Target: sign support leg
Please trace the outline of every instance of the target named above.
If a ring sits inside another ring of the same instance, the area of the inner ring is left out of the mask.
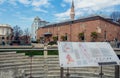
[[[120,69],[119,65],[115,65],[115,78],[120,78],[119,73],[120,73]]]
[[[70,77],[69,68],[68,66],[67,71],[66,77],[69,78]]]
[[[100,78],[103,78],[103,74],[104,76],[102,69],[102,64],[100,67],[100,74],[99,72]]]
[[[60,69],[61,74],[60,72],[60,78],[64,78],[64,68],[62,66]]]

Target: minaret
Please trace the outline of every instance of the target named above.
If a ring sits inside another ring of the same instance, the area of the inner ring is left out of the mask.
[[[72,0],[71,10],[70,15],[71,19],[74,20],[75,15],[74,6],[74,1]]]

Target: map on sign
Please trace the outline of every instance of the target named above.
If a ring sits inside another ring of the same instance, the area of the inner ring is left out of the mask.
[[[60,62],[60,66],[63,67],[78,67],[93,66],[106,65],[115,64],[119,64],[119,59],[112,48],[109,43],[105,42],[58,42],[59,58]]]

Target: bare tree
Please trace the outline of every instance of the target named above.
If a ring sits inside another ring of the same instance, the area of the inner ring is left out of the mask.
[[[28,28],[27,27],[24,31],[24,35],[30,36],[30,32]]]
[[[120,20],[120,12],[118,11],[114,11],[116,12],[112,12],[110,16],[113,20],[113,21],[117,21]]]
[[[17,26],[13,27],[14,39],[14,40],[19,41],[20,36],[24,33],[23,32],[20,27],[16,25]]]
[[[27,27],[24,31],[24,39],[25,43],[29,43],[30,41],[30,32],[28,28]]]

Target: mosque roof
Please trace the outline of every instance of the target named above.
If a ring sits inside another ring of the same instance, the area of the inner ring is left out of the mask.
[[[91,16],[81,17],[75,20],[72,20],[70,19],[58,22],[50,23],[47,24],[42,26],[43,28],[52,26],[56,26],[64,24],[69,24],[75,22],[82,22],[86,21],[93,20],[101,19],[110,23],[115,24],[120,26],[120,24],[116,22],[112,21],[112,19],[110,17],[102,15],[89,15]]]

